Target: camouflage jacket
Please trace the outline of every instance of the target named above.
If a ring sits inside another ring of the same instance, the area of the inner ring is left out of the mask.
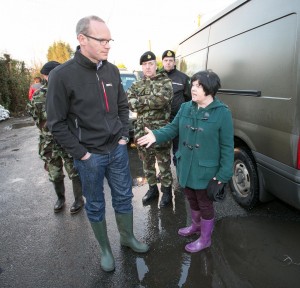
[[[32,116],[36,124],[40,131],[40,133],[43,137],[48,139],[50,141],[54,138],[46,125],[47,123],[47,118],[45,106],[46,102],[47,85],[44,85],[33,94],[32,101],[30,101],[27,105],[27,109],[28,113]]]
[[[152,78],[145,78],[139,81],[133,83],[131,87],[127,90],[127,94],[129,103],[129,109],[134,112],[137,112],[137,120],[135,125],[134,134],[135,139],[137,139],[145,134],[144,130],[145,126],[152,130],[161,128],[162,127],[169,123],[173,93],[172,82],[165,73],[159,73]],[[155,147],[168,147],[170,143],[164,143]]]

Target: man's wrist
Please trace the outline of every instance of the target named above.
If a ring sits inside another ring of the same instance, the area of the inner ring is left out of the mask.
[[[127,144],[129,142],[129,138],[125,136],[123,136],[119,139],[122,140],[124,140]]]

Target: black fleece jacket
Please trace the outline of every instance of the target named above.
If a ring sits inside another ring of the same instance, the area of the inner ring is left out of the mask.
[[[190,101],[191,99],[190,78],[185,74],[178,70],[177,69],[175,65],[175,68],[172,70],[168,72],[166,70],[162,69],[163,72],[167,73],[168,77],[172,80],[173,94],[174,94],[171,105],[171,114],[170,121],[172,121],[175,117],[180,108],[182,103]]]
[[[102,65],[97,71],[97,65],[84,56],[77,49],[74,58],[59,66],[50,72],[48,87],[46,104],[47,118],[47,125],[57,142],[70,154],[76,159],[82,158],[87,152],[99,154],[106,154],[112,151],[116,147],[121,136],[128,136],[128,124],[129,114],[128,101],[122,85],[118,68],[114,65],[106,61],[102,61]]]

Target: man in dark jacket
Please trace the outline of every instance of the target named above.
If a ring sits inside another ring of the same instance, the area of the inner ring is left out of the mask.
[[[171,111],[170,122],[172,122],[176,115],[179,110],[182,103],[187,102],[191,100],[191,96],[190,79],[187,75],[176,69],[175,60],[175,53],[170,50],[166,50],[162,55],[163,71],[167,73],[168,77],[172,80],[173,93],[173,97],[171,105]],[[175,155],[178,150],[178,141],[179,139],[177,135],[172,141],[173,159],[174,164],[176,167],[176,159]]]
[[[99,243],[101,252],[101,266],[104,271],[112,271],[116,268],[107,233],[105,215],[105,202],[103,186],[105,176],[111,189],[112,202],[120,235],[121,244],[129,247],[136,252],[147,252],[149,248],[146,244],[139,242],[133,234],[132,180],[130,174],[128,152],[127,153],[129,111],[127,98],[123,89],[118,68],[107,61],[111,38],[110,30],[102,19],[96,16],[87,16],[78,21],[76,28],[77,38],[80,44],[73,58],[52,71],[49,80],[47,102],[48,127],[58,142],[73,156],[75,165],[79,173],[86,202],[85,208],[95,236]]]

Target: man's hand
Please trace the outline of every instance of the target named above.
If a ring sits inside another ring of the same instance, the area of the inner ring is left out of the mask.
[[[79,160],[86,160],[90,158],[91,154],[88,152]]]
[[[122,145],[126,145],[127,143],[127,141],[122,139],[121,138],[118,142],[118,144]]]
[[[146,148],[149,148],[152,144],[156,142],[156,139],[152,131],[146,127],[145,128],[145,132],[149,133],[141,137],[137,140],[137,144],[142,146],[145,145],[146,145]]]

